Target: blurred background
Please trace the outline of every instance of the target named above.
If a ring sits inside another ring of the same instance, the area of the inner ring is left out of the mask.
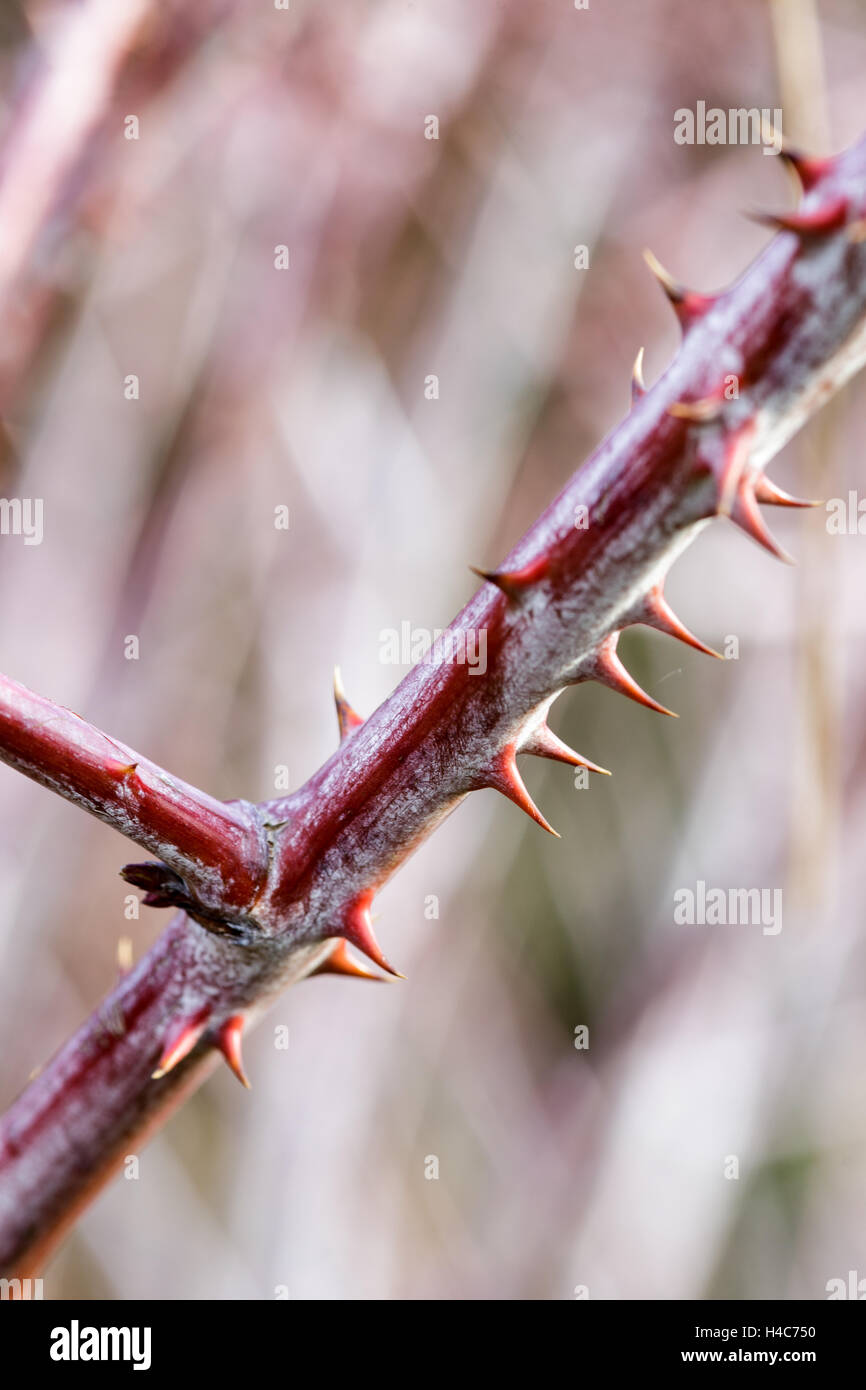
[[[494,565],[627,408],[631,363],[643,343],[650,384],[677,350],[678,328],[640,255],[646,244],[688,285],[711,291],[736,277],[769,237],[743,210],[792,206],[786,171],[757,147],[677,146],[674,110],[697,106],[783,108],[785,134],[819,153],[843,147],[865,127],[866,7],[858,0],[730,0],[723,8],[677,0],[541,0],[379,0],[335,6],[196,0],[5,4],[0,12],[0,392],[4,497],[44,499],[43,544],[0,536],[0,667],[193,783],[223,797],[269,798],[284,767],[295,788],[333,751],[331,670],[339,662],[351,703],[368,714],[405,673],[379,660],[384,629],[444,627],[474,589],[469,564]],[[46,1297],[260,1299],[826,1298],[827,1280],[866,1276],[866,954],[863,929],[866,814],[866,539],[830,533],[819,511],[773,517],[775,532],[801,563],[787,571],[724,522],[705,532],[672,572],[667,594],[685,622],[732,658],[715,663],[655,633],[627,633],[621,651],[642,686],[682,716],[664,721],[612,693],[584,686],[555,706],[556,731],[615,774],[579,789],[567,767],[524,765],[530,791],[564,838],[554,842],[495,793],[472,795],[379,897],[377,934],[407,983],[310,980],[283,997],[246,1045],[249,1095],[222,1068],[142,1154],[138,1181],[116,1180],[87,1213],[46,1274]],[[151,909],[127,920],[121,837],[10,770],[0,767],[0,1105],[5,1105],[114,983],[119,937],[142,955],[169,918]],[[791,492],[833,499],[862,486],[866,393],[858,380],[793,442],[769,471]],[[784,928],[676,926],[674,892],[696,885],[783,888]]]

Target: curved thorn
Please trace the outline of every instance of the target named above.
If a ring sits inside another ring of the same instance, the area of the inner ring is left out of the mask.
[[[717,473],[719,492],[716,511],[719,516],[730,516],[738,493],[750,471],[749,460],[755,429],[755,420],[748,420],[721,439],[718,460],[714,468]]]
[[[241,1014],[230,1016],[220,1027],[217,1034],[217,1045],[225,1058],[230,1069],[245,1088],[250,1090],[250,1083],[244,1071],[242,1057],[241,1043],[244,1019]]]
[[[671,717],[678,717],[675,713],[655,700],[642,689],[628,672],[616,652],[619,632],[615,632],[603,641],[592,661],[586,668],[585,678],[593,679],[625,695],[648,708]]]
[[[832,159],[810,156],[788,143],[767,117],[762,117],[762,133],[765,143],[775,146],[786,165],[795,176],[803,192],[808,193],[828,171],[832,163]]]
[[[842,197],[831,200],[825,207],[808,212],[797,212],[778,214],[756,211],[745,214],[752,220],[775,230],[792,232],[802,237],[818,237],[828,235],[844,226],[847,210],[847,201]]]
[[[638,352],[633,366],[631,382],[631,401],[633,405],[646,394],[646,387],[643,375],[644,347],[641,347]]]
[[[807,156],[800,151],[788,146],[783,145],[781,154],[789,168],[795,173],[804,192],[808,193],[828,171],[832,163],[831,159]]]
[[[510,571],[486,571],[471,565],[470,570],[483,580],[492,583],[502,591],[511,602],[519,603],[524,599],[531,588],[544,578],[548,569],[548,558],[543,556],[519,569]]]
[[[525,738],[517,752],[543,757],[577,767],[583,767],[590,771],[604,775],[611,775],[609,770],[603,768],[578,754],[555,735],[546,723],[542,723]]]
[[[764,521],[759,509],[750,480],[743,479],[734,499],[729,514],[731,520],[772,555],[786,563],[793,564],[793,558],[776,540]]]
[[[547,821],[532,800],[517,769],[515,758],[515,748],[508,746],[498,761],[485,775],[480,785],[490,787],[500,792],[507,797],[542,828],[557,838],[562,838],[559,834]]]
[[[341,938],[337,938],[334,948],[327,958],[311,972],[309,978],[322,974],[332,974],[384,982],[384,977],[367,969],[351,955],[347,941]]]
[[[347,700],[343,686],[339,667],[335,665],[333,680],[334,696],[339,728],[340,739],[341,743],[358,727],[365,721],[356,713]]]
[[[651,589],[637,611],[634,620],[680,640],[697,650],[714,658],[723,659],[722,654],[700,641],[678,618],[668,604],[663,592],[662,585],[658,584]]]
[[[686,293],[685,288],[671,276],[651,250],[647,248],[642,252],[645,262],[667,296],[675,305],[681,302]]]
[[[684,331],[709,310],[715,301],[714,296],[708,296],[689,291],[671,276],[649,249],[643,251],[645,261],[671,303]]]
[[[365,955],[376,965],[387,973],[404,980],[404,975],[391,965],[383,953],[374,935],[370,913],[370,903],[372,899],[372,893],[365,893],[350,906],[345,919],[342,933],[350,943]]]
[[[752,490],[756,501],[762,504],[798,508],[811,508],[822,505],[821,501],[797,498],[779,488],[762,473],[755,477]]]
[[[209,1010],[203,1009],[196,1014],[179,1022],[170,1032],[168,1042],[152,1075],[152,1079],[159,1080],[168,1073],[191,1052],[200,1039],[207,1025]]]

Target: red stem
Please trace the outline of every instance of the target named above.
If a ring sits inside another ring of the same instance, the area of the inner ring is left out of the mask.
[[[174,777],[124,745],[112,740],[71,711],[0,675],[0,757],[16,769],[98,817],[159,858],[181,877],[198,904],[230,922],[244,919],[267,877],[268,845],[258,809],[245,801],[220,802]]]
[[[125,1146],[133,1145],[201,1073],[200,1061],[240,1014],[258,1014],[277,990],[339,956],[341,935],[385,965],[370,930],[368,905],[375,891],[467,792],[494,785],[534,814],[513,762],[519,752],[568,757],[553,745],[544,720],[552,700],[567,685],[598,679],[634,694],[614,655],[620,630],[639,621],[670,631],[676,624],[660,600],[661,582],[675,558],[711,517],[723,513],[773,549],[756,504],[769,499],[760,470],[798,427],[863,364],[866,352],[866,149],[866,141],[810,173],[805,234],[783,231],[735,285],[715,298],[671,294],[684,325],[684,344],[669,370],[598,450],[512,551],[502,591],[488,584],[474,596],[436,648],[366,723],[352,730],[343,710],[346,737],[337,753],[293,796],[255,808],[226,808],[176,783],[67,714],[18,690],[0,727],[0,755],[156,851],[178,876],[196,921],[177,916],[154,949],[22,1095],[0,1124],[0,1267],[26,1272],[45,1259],[75,1210],[100,1185]],[[450,643],[469,630],[487,643],[484,675],[454,656]],[[151,1079],[177,1055],[179,1027],[190,1053],[164,1080]],[[822,208],[843,203],[846,213],[815,234]],[[126,759],[138,762],[144,791],[127,789]],[[260,825],[270,846],[266,879]],[[729,400],[723,388],[734,378],[739,391]],[[214,931],[234,924],[236,940]]]

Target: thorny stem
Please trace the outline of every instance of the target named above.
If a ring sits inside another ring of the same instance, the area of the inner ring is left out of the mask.
[[[526,752],[580,763],[550,732],[544,719],[554,698],[565,686],[596,679],[654,706],[620,666],[614,647],[621,629],[641,622],[694,642],[666,607],[660,589],[673,560],[711,518],[723,513],[776,554],[757,503],[793,504],[763,477],[762,467],[866,358],[866,140],[832,161],[796,161],[807,194],[797,213],[779,220],[784,229],[736,284],[714,297],[689,294],[661,276],[683,326],[683,344],[668,371],[648,393],[637,381],[634,408],[515,547],[502,570],[478,591],[431,653],[363,725],[341,711],[342,746],[294,795],[253,808],[238,802],[227,808],[177,783],[66,713],[12,686],[0,732],[0,756],[105,819],[160,856],[164,866],[127,870],[129,878],[150,888],[151,902],[180,902],[188,908],[13,1105],[0,1125],[0,1267],[22,1273],[41,1267],[75,1213],[123,1155],[197,1081],[218,1046],[241,1075],[237,1042],[241,1018],[255,1016],[282,987],[321,968],[350,970],[346,939],[389,970],[370,928],[369,905],[376,890],[469,791],[494,786],[546,826],[519,779],[515,757]],[[454,644],[481,630],[486,634],[487,673],[452,659]],[[143,791],[122,772],[126,759],[137,762]]]
[[[186,889],[206,913],[210,909],[221,920],[229,923],[251,907],[267,873],[267,841],[258,810],[245,801],[223,803],[184,783],[84,721],[79,715],[31,692],[7,677],[0,676],[0,741],[3,761],[98,817],[159,858],[183,879]]]

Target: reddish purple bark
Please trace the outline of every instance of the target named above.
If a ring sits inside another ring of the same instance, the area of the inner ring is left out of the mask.
[[[0,756],[121,829],[170,865],[156,899],[185,901],[196,920],[177,916],[157,945],[15,1103],[0,1125],[0,1267],[21,1272],[37,1268],[86,1196],[100,1185],[113,1164],[198,1076],[214,1044],[225,1047],[228,1021],[259,1012],[277,990],[322,966],[341,962],[344,937],[388,969],[371,933],[368,904],[377,889],[469,790],[495,786],[540,820],[515,770],[518,753],[573,759],[546,731],[546,710],[563,687],[596,679],[641,698],[618,663],[615,637],[629,624],[643,622],[683,636],[659,595],[673,560],[712,516],[726,514],[771,550],[775,548],[756,505],[775,498],[761,470],[787,439],[866,360],[866,140],[835,160],[807,168],[802,232],[783,230],[735,286],[713,298],[669,291],[684,328],[683,345],[667,372],[600,447],[509,555],[502,574],[479,590],[432,652],[365,723],[355,728],[342,710],[343,743],[328,762],[296,794],[255,807],[221,805],[175,782],[161,798],[159,772],[66,714],[47,728],[37,699],[20,692],[0,726]],[[451,642],[468,631],[486,634],[485,674],[452,657]],[[142,793],[127,791],[123,770],[126,757],[147,768]],[[187,1056],[162,1080],[151,1079],[187,1047]],[[733,379],[739,392],[730,400],[723,389]]]
[[[3,761],[103,820],[152,853],[182,877],[202,909],[213,909],[224,921],[243,920],[265,883],[268,858],[267,838],[258,809],[245,801],[221,802],[175,778],[134,751],[104,735],[73,712],[31,692],[9,678],[0,676],[0,741]]]

